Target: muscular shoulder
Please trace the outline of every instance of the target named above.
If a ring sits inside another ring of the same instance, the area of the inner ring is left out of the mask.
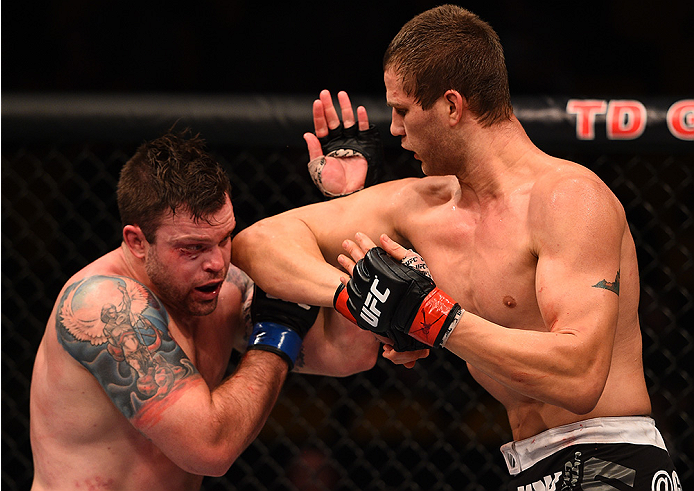
[[[556,164],[545,172],[540,175],[535,184],[531,196],[531,205],[546,207],[546,211],[558,210],[563,211],[582,206],[621,207],[617,199],[607,185],[594,173],[588,169],[575,163],[554,158]]]
[[[169,317],[163,305],[150,290],[132,278],[112,275],[89,275],[77,279],[66,287],[58,301],[55,314],[55,327],[58,340],[66,352],[88,370],[102,386],[115,405],[128,418],[133,418],[147,401],[163,397],[184,380],[197,375],[197,371],[183,351],[171,336],[169,330]]]
[[[407,205],[409,211],[418,205],[425,206],[434,206],[442,202],[446,202],[453,198],[459,191],[459,185],[457,179],[453,176],[428,176],[421,178],[408,178],[387,182],[374,187],[374,191],[378,193],[384,199],[389,200],[397,206]]]
[[[58,300],[56,312],[56,328],[59,339],[67,351],[83,364],[88,355],[83,351],[90,346],[95,347],[108,344],[123,326],[132,325],[134,319],[144,319],[146,323],[153,324],[159,330],[168,331],[168,316],[162,304],[144,285],[130,278],[122,276],[97,274],[84,276],[69,283]]]
[[[555,159],[555,165],[540,175],[533,187],[530,197],[528,214],[531,227],[536,237],[551,241],[557,232],[562,233],[565,238],[581,235],[609,234],[613,230],[617,236],[621,236],[625,222],[624,210],[616,197],[605,183],[589,169],[571,162]]]

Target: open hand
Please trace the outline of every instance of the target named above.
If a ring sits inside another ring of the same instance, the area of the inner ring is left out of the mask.
[[[330,197],[347,195],[359,190],[366,186],[369,164],[363,153],[347,148],[330,152],[325,157],[321,141],[325,142],[331,133],[341,132],[344,127],[345,133],[366,132],[370,129],[366,109],[362,106],[357,107],[357,121],[347,92],[341,91],[337,94],[342,116],[342,124],[333,103],[331,93],[327,90],[323,90],[313,104],[313,115],[315,134],[308,132],[304,134],[309,154],[309,169],[312,178],[323,194]]]

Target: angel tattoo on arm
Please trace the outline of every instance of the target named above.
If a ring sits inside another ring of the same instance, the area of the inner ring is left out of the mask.
[[[129,278],[105,276],[92,276],[84,279],[70,286],[62,297],[56,323],[59,339],[67,351],[96,377],[110,396],[127,416],[133,415],[145,400],[152,398],[162,398],[172,390],[176,382],[196,372],[192,364],[168,333],[168,317],[164,308],[152,293],[141,284]]]

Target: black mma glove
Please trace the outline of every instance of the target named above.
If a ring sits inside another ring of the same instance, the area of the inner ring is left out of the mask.
[[[431,348],[430,346],[423,343],[405,333],[391,327],[387,332],[387,337],[391,339],[393,348],[399,352],[414,351]]]
[[[357,262],[351,278],[346,287],[340,284],[334,298],[334,306],[339,312],[356,322],[360,328],[382,335],[388,335],[389,328],[406,334],[429,347],[442,347],[457,324],[463,312],[459,304],[438,288],[430,277],[412,268],[395,260],[380,247],[376,247],[369,250],[363,259]]]
[[[382,336],[388,337],[391,341],[394,349],[399,352],[413,351],[430,348],[430,346],[424,344],[410,336],[389,326],[382,332],[376,333]],[[333,303],[336,310],[349,320],[361,327],[350,311],[347,302],[349,299],[347,291],[341,283],[335,293]],[[373,331],[372,329],[364,329]]]
[[[315,323],[320,307],[311,306],[289,302],[268,295],[255,284],[251,308],[251,318],[253,325],[253,330],[248,343],[248,350],[257,349],[273,352],[284,358],[292,369],[300,350],[303,339],[310,328]]]
[[[322,170],[325,164],[325,157],[335,157],[340,158],[345,157],[362,156],[367,162],[367,172],[363,188],[376,184],[384,159],[384,152],[378,129],[373,124],[366,130],[362,131],[358,129],[358,123],[355,124],[346,129],[341,123],[336,129],[329,129],[329,134],[325,137],[319,138],[325,156],[320,157],[309,162],[309,171],[314,182],[324,195],[329,197],[342,196],[326,191],[323,186],[321,178]]]

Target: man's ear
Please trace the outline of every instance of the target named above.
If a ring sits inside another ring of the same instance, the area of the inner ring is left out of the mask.
[[[123,239],[125,244],[134,256],[141,259],[145,258],[146,246],[149,244],[142,231],[138,225],[126,225],[123,229]]]
[[[449,123],[453,126],[460,122],[463,117],[464,112],[466,111],[468,106],[466,98],[461,95],[458,91],[450,89],[444,95],[448,110]]]

